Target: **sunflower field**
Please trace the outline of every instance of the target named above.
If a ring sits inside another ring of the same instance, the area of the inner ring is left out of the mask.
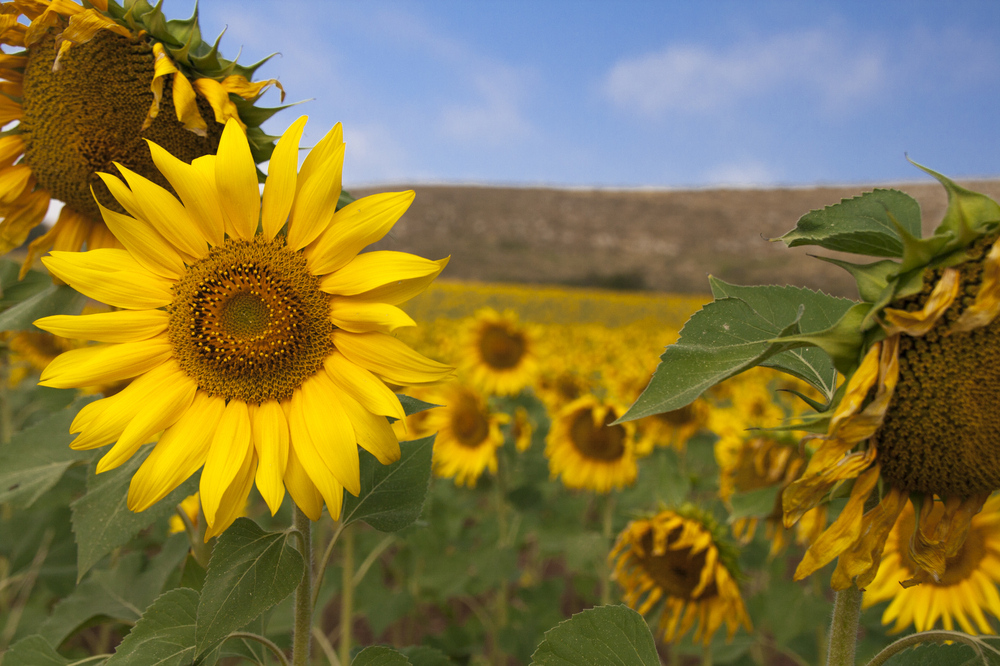
[[[921,166],[948,194],[945,216],[926,238],[919,203],[899,190],[877,189],[803,216],[780,241],[839,253],[825,259],[852,274],[860,301],[790,286],[738,286],[710,277],[705,295],[687,296],[437,280],[450,260],[370,247],[388,235],[417,195],[412,190],[355,197],[344,189],[345,130],[338,123],[307,151],[302,144],[307,117],[288,121],[278,137],[260,129],[280,109],[257,105],[265,89],[284,90],[203,40],[197,18],[170,20],[146,0],[14,0],[0,5],[0,292],[0,666],[201,666],[245,664],[391,666],[1000,665],[1000,496],[1000,368],[994,355],[1000,329],[1000,204]],[[63,205],[52,226],[41,225],[52,201]]]

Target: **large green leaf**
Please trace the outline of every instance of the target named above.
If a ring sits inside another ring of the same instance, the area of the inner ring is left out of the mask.
[[[404,394],[397,394],[397,398],[399,399],[404,412],[407,416],[417,413],[439,406]]]
[[[160,553],[156,555],[143,571],[143,563],[149,557],[139,553],[130,553],[120,558],[115,567],[108,570],[94,570],[88,578],[77,586],[73,592],[58,603],[49,617],[39,628],[39,632],[50,644],[58,646],[79,627],[93,618],[104,617],[131,623],[137,621],[142,615],[143,610],[151,604],[162,591],[167,579],[184,558],[188,550],[188,541],[185,535],[177,535],[168,539]]]
[[[808,344],[798,341],[783,341],[778,338],[802,334],[819,333],[834,324],[855,304],[851,301],[802,288],[787,286],[737,287],[713,279],[712,286],[719,299],[705,306],[691,317],[682,330],[679,341],[667,348],[648,386],[621,420],[626,421],[679,409],[690,403],[709,388],[754,366],[769,365],[807,381],[829,397],[833,394],[836,375],[830,358],[819,349],[801,349]]]
[[[34,425],[14,435],[8,443],[0,446],[0,504],[9,502],[27,508],[57,483],[68,468],[92,457],[93,451],[73,451],[68,446],[75,436],[69,433],[69,426],[79,409],[84,404],[81,400],[75,407],[57,412]]]
[[[643,617],[631,608],[620,606],[603,606],[583,611],[546,632],[544,639],[532,656],[531,666],[659,666],[660,662],[656,650],[653,637]]]
[[[438,649],[422,645],[400,648],[399,652],[406,656],[412,666],[453,666],[453,662],[442,652]]]
[[[18,263],[5,259],[0,261],[0,310],[5,310],[27,299],[52,285],[51,277],[40,271],[30,270],[23,279],[18,279],[20,267]]]
[[[78,580],[82,579],[86,572],[103,557],[114,549],[127,543],[142,530],[154,522],[172,514],[183,499],[197,491],[198,474],[193,476],[162,500],[143,512],[133,512],[127,508],[127,493],[131,478],[151,452],[152,447],[144,447],[123,465],[101,474],[96,474],[96,459],[89,467],[87,481],[87,493],[71,504],[73,529],[78,543]]]
[[[877,189],[851,199],[845,199],[838,204],[808,213],[799,220],[795,229],[779,238],[790,247],[805,245],[816,245],[832,250],[879,257],[902,257],[904,248],[903,241],[896,227],[896,222],[913,237],[919,238],[921,233],[920,207],[916,201],[904,193],[894,190]]]
[[[288,533],[265,533],[257,524],[247,518],[238,518],[219,538],[212,553],[197,613],[197,637],[198,655],[203,654],[217,645],[231,632],[238,630],[284,599],[295,589],[304,572],[303,558],[298,551],[287,543]]]
[[[14,643],[2,656],[0,662],[4,666],[65,666],[70,664],[70,660],[63,657],[55,650],[43,636],[37,634],[28,636]],[[97,665],[101,662],[91,662]]]
[[[1000,666],[1000,655],[996,651],[1000,644],[994,639],[988,643],[984,641],[979,655],[972,646],[959,643],[954,643],[949,645],[937,644],[923,644],[896,654],[885,662],[885,666]]]
[[[361,491],[358,497],[346,494],[341,521],[346,525],[361,520],[383,532],[397,531],[413,523],[420,514],[428,491],[431,469],[431,457],[434,439],[433,435],[422,439],[401,443],[402,456],[400,460],[390,465],[382,465],[369,453],[361,451]]]
[[[351,663],[351,666],[412,666],[411,661],[403,654],[391,648],[383,646],[371,646],[362,650],[354,659]]]
[[[195,628],[199,594],[192,589],[180,588],[166,592],[155,600],[145,611],[134,627],[116,649],[115,653],[105,664],[112,666],[186,666],[192,663],[195,656]]]
[[[737,493],[731,496],[730,501],[732,508],[729,517],[730,522],[743,518],[753,517],[757,518],[770,516],[774,512],[776,500],[782,489],[779,484],[742,493]]]
[[[34,321],[43,317],[59,314],[79,314],[86,301],[86,297],[66,285],[58,286],[51,284],[0,313],[0,331],[27,330],[39,330],[32,325]]]

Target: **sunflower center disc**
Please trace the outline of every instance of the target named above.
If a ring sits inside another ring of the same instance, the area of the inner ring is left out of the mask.
[[[480,352],[484,363],[494,369],[505,370],[516,367],[524,354],[526,346],[526,341],[523,334],[509,331],[506,327],[494,324],[489,326],[482,332],[479,343]]]
[[[674,410],[658,414],[654,417],[661,420],[667,424],[674,427],[680,427],[694,422],[695,418],[695,408],[690,404],[687,406]]]
[[[980,256],[959,266],[962,292],[931,331],[921,338],[901,335],[899,354],[899,381],[882,426],[874,438],[883,477],[905,491],[964,497],[1000,488],[1000,320],[967,333],[944,334],[972,301],[980,287],[982,268],[981,254],[988,246],[973,248]],[[911,309],[918,309],[939,277],[938,271],[928,271],[924,292],[904,301]]]
[[[646,555],[637,557],[639,563],[646,572],[668,595],[683,599],[694,600],[692,596],[699,583],[706,560],[706,552],[691,553],[691,548],[672,550],[668,548],[663,554],[653,554],[653,534],[651,530],[642,536],[641,546]],[[713,581],[698,595],[699,599],[715,595],[717,591]],[[669,544],[679,537],[680,528],[675,528],[667,538],[665,543]]]
[[[468,448],[476,448],[488,438],[489,432],[489,426],[486,419],[481,412],[475,398],[469,395],[462,395],[456,404],[452,406],[451,428],[454,435],[459,444]]]
[[[606,415],[603,426],[595,427],[592,412],[588,409],[575,414],[569,430],[571,440],[574,447],[585,457],[605,461],[614,461],[620,459],[624,453],[627,434],[623,426],[619,425],[612,426],[608,425],[618,417],[611,412]]]
[[[23,84],[21,135],[25,143],[25,162],[30,168],[39,185],[79,214],[99,221],[101,217],[90,190],[91,186],[105,206],[122,211],[95,172],[118,173],[112,162],[118,162],[164,187],[170,186],[154,165],[143,138],[148,138],[185,162],[217,151],[222,126],[214,121],[214,113],[207,101],[199,97],[197,101],[202,117],[207,119],[208,137],[201,137],[186,129],[177,119],[171,95],[172,79],[164,85],[159,114],[145,131],[140,130],[153,101],[150,87],[154,72],[154,58],[151,47],[145,38],[132,40],[102,29],[90,41],[73,47],[61,57],[59,71],[52,70],[56,48],[52,33],[29,49]]]
[[[181,368],[198,382],[200,388],[214,395],[256,404],[272,399],[281,400],[289,398],[297,387],[322,368],[324,359],[333,351],[332,334],[334,327],[329,318],[329,297],[319,289],[319,281],[309,273],[303,255],[287,250],[283,235],[271,242],[259,237],[253,241],[228,239],[223,246],[212,249],[206,257],[192,266],[174,288],[174,299],[168,309],[170,315],[169,336]]]

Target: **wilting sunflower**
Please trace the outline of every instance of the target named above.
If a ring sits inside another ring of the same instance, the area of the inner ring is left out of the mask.
[[[956,553],[947,559],[945,571],[939,580],[927,580],[913,587],[906,582],[916,577],[924,579],[923,570],[912,561],[908,553],[910,536],[913,532],[915,516],[911,507],[906,507],[887,539],[880,571],[864,593],[863,606],[868,607],[884,601],[891,601],[882,616],[883,625],[895,621],[892,632],[898,632],[913,624],[916,631],[932,630],[940,619],[945,630],[953,630],[955,623],[966,633],[996,633],[983,612],[987,612],[1000,619],[1000,594],[996,591],[1000,578],[1000,496],[994,496],[984,504],[983,511],[972,518],[967,537]],[[942,511],[943,507],[938,502],[934,511]]]
[[[867,587],[876,575],[887,536],[907,502],[917,511],[908,556],[922,571],[915,580],[941,580],[947,559],[959,552],[972,519],[992,491],[1000,487],[1000,369],[995,353],[1000,331],[1000,243],[1000,204],[925,169],[945,186],[950,204],[934,235],[922,239],[918,202],[896,190],[878,190],[807,215],[782,240],[791,246],[808,244],[887,259],[861,264],[830,260],[856,276],[860,303],[792,287],[737,287],[714,280],[716,299],[687,323],[680,341],[665,352],[658,373],[663,379],[633,407],[637,415],[676,408],[710,385],[698,371],[685,376],[672,372],[672,358],[723,379],[758,364],[766,364],[808,381],[827,396],[821,402],[802,396],[817,412],[801,418],[801,429],[811,432],[802,443],[813,452],[803,472],[782,494],[784,524],[789,526],[836,495],[850,495],[840,515],[810,547],[794,575],[799,580],[837,558],[832,588]],[[746,344],[734,363],[719,356],[716,341]],[[844,381],[834,385],[838,370]]]
[[[645,615],[659,604],[663,606],[659,621],[659,628],[666,642],[677,642],[699,621],[693,640],[709,645],[714,634],[725,623],[730,641],[741,624],[748,632],[752,628],[736,579],[736,554],[719,534],[720,530],[711,517],[688,505],[676,511],[664,510],[651,517],[631,521],[619,535],[609,558],[614,567],[612,577],[623,587],[625,604]]]
[[[474,385],[488,394],[505,396],[517,394],[532,382],[537,372],[537,363],[534,332],[530,327],[520,324],[516,315],[511,310],[500,314],[489,307],[478,311],[470,321],[463,335],[462,356],[461,366],[467,373]]]
[[[605,402],[592,395],[586,395],[568,404],[553,418],[546,441],[545,455],[548,460],[552,478],[560,477],[565,486],[572,489],[584,489],[606,494],[613,489],[620,489],[634,482],[637,474],[634,425],[630,423],[611,425],[625,410],[620,406]]]
[[[456,485],[474,487],[480,476],[486,471],[495,474],[497,470],[497,450],[504,444],[504,438],[499,426],[509,421],[508,415],[491,411],[482,395],[471,387],[456,382],[449,385],[432,400],[443,406],[429,411],[426,421],[427,428],[438,433],[434,443],[433,460],[433,473],[442,478],[454,478]]]
[[[89,249],[122,246],[103,222],[97,201],[116,212],[124,212],[97,174],[112,171],[116,162],[166,188],[169,182],[155,166],[143,139],[152,140],[185,162],[216,152],[225,123],[232,118],[246,131],[255,162],[267,160],[274,143],[258,126],[278,109],[255,108],[253,104],[274,80],[250,82],[259,63],[248,67],[220,58],[216,47],[202,41],[196,13],[189,20],[167,20],[160,10],[141,0],[126,0],[123,7],[111,0],[86,0],[82,6],[69,0],[19,0],[0,4],[0,43],[20,50],[0,56],[0,124],[18,123],[0,136],[0,254],[21,245],[46,213],[51,198],[65,203],[54,228],[31,243],[24,270],[31,264],[33,257],[49,249],[78,251],[85,244]]]
[[[133,379],[119,394],[84,406],[72,424],[75,450],[115,444],[98,462],[98,474],[123,464],[155,433],[165,432],[131,481],[127,506],[138,512],[158,501],[203,465],[199,491],[210,537],[223,531],[241,511],[253,480],[273,513],[280,506],[286,487],[296,504],[312,519],[319,519],[323,500],[334,518],[339,515],[344,490],[359,493],[359,444],[385,465],[400,457],[399,445],[386,417],[403,418],[403,409],[386,382],[404,386],[438,381],[451,373],[448,367],[417,354],[389,333],[414,322],[395,305],[424,290],[448,261],[431,261],[400,252],[359,250],[384,236],[412,201],[413,192],[371,195],[334,212],[340,191],[344,145],[339,124],[311,150],[297,174],[298,144],[306,119],[302,117],[287,130],[274,151],[262,197],[258,189],[255,164],[245,135],[234,118],[227,122],[216,156],[202,156],[189,165],[151,142],[152,159],[181,199],[119,164],[128,186],[112,176],[103,176],[127,215],[100,206],[104,221],[126,248],[53,253],[43,261],[52,273],[88,297],[123,309],[105,314],[44,317],[36,325],[55,334],[107,343],[63,353],[42,372],[42,385],[62,388]]]

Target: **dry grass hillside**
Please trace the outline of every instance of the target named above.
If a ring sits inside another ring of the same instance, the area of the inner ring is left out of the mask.
[[[499,282],[546,283],[627,289],[644,289],[685,293],[706,293],[708,274],[740,284],[796,284],[856,298],[851,278],[843,270],[806,256],[819,248],[788,248],[765,240],[790,230],[804,213],[856,196],[867,189],[861,186],[755,190],[751,189],[710,189],[679,191],[630,191],[454,186],[415,186],[417,198],[390,237],[379,243],[378,248],[406,250],[431,258],[453,256],[443,278]],[[898,186],[921,203],[927,233],[938,223],[947,204],[943,188],[933,181],[923,184]],[[1000,200],[1000,181],[964,182],[965,186]],[[356,189],[351,192],[359,196],[371,191]],[[409,189],[409,185],[374,190]]]

